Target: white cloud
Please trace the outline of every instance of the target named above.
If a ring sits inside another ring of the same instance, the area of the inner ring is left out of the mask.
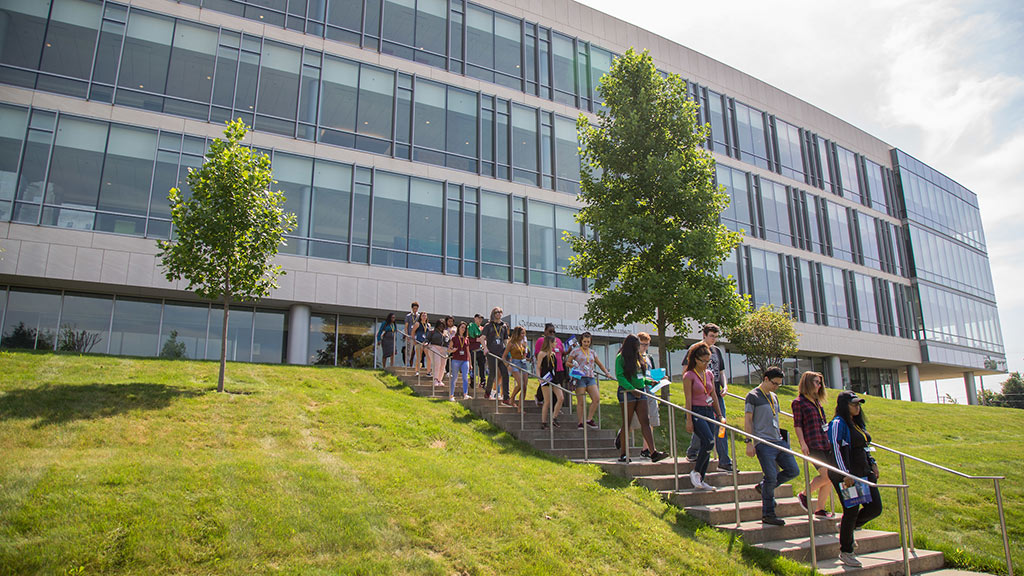
[[[857,4],[811,1],[705,3],[700,6],[663,0],[633,3],[608,0],[582,0],[586,4],[671,39],[761,79],[819,107],[904,150],[977,193],[986,233],[1010,370],[1024,370],[1024,246],[1019,228],[1024,220],[1024,161],[1024,68],[1019,57],[1024,51],[1024,13],[1016,2],[962,2],[954,0],[871,0]],[[962,398],[962,383],[947,388]]]

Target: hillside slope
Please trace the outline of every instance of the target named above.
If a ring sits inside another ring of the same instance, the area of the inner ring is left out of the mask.
[[[693,521],[649,492],[604,475],[597,468],[553,460],[513,440],[458,405],[415,397],[391,378],[367,371],[231,364],[226,394],[213,393],[217,364],[0,352],[0,568],[3,574],[482,574],[720,574],[805,573],[805,569],[785,560],[760,555]]]

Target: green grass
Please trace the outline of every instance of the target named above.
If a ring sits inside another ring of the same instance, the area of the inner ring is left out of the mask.
[[[1012,559],[1017,571],[1024,569],[1024,411],[1006,408],[954,405],[922,404],[868,397],[865,407],[869,431],[878,443],[971,475],[1007,476],[1001,486]],[[906,464],[915,543],[917,547],[944,551],[948,565],[993,573],[1007,573],[993,482],[986,480],[969,480],[908,460]],[[895,490],[887,489],[882,491],[884,515],[870,524],[869,528],[895,531],[899,529]],[[874,454],[879,463],[882,483],[901,483],[899,457],[878,449]],[[602,411],[607,426],[617,425],[622,419],[614,400],[614,383],[603,389]],[[743,401],[727,397],[727,413],[730,423],[742,428]],[[668,416],[662,411],[663,426],[654,432],[658,449],[668,450]],[[738,444],[741,470],[758,470],[757,460],[745,456],[743,444]],[[796,391],[794,386],[786,386],[778,392],[783,409],[787,411]],[[677,418],[680,452],[684,451],[689,442],[683,419]],[[803,474],[791,482],[797,492],[805,488]],[[731,385],[730,392],[744,396],[749,388]],[[682,405],[681,391],[675,386],[673,400]],[[792,420],[784,417],[782,426],[792,431]],[[834,407],[835,392],[831,391],[830,407]]]
[[[394,379],[370,371],[230,364],[226,394],[215,394],[216,363],[0,352],[0,574],[391,574],[486,575],[525,574],[806,574],[807,568],[764,554],[693,520],[649,492],[588,466],[557,461],[527,447],[455,404],[416,397]]]

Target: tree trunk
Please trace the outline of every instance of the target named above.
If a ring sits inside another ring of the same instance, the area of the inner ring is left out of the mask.
[[[666,329],[666,321],[662,311],[659,307],[656,312],[656,324],[658,340],[659,354],[659,365],[666,373],[666,378],[668,373],[668,355]],[[670,399],[670,393],[669,386],[665,386],[661,388],[661,397],[667,401]]]
[[[226,355],[229,312],[230,295],[226,294],[224,298],[223,319],[220,360],[218,384],[217,391],[224,392],[224,382],[226,363]]]

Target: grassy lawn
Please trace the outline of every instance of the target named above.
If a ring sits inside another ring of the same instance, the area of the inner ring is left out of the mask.
[[[370,371],[231,364],[226,394],[215,394],[216,363],[0,352],[0,574],[436,574],[440,575],[571,574],[803,574],[809,571],[793,563],[764,555],[690,519],[649,492],[604,475],[597,467],[558,462],[526,447],[454,404],[415,397],[395,380]]]
[[[1024,567],[1024,411],[1006,408],[954,405],[922,404],[868,397],[865,407],[869,430],[876,442],[971,475],[1002,475],[1007,477],[1001,484],[1012,557],[1018,572]],[[964,568],[1005,574],[1006,568],[992,481],[968,480],[907,460],[907,470],[915,544],[919,547],[944,551],[949,564]],[[869,528],[899,531],[895,491],[890,489],[882,492],[885,509],[883,516],[870,524]],[[900,483],[899,457],[879,449],[874,455],[879,462],[882,483]],[[621,422],[614,396],[615,384],[606,381],[603,387],[602,412],[608,426]],[[742,428],[743,401],[727,398],[727,413],[730,423]],[[667,413],[662,412],[663,426],[655,431],[659,449],[668,450]],[[785,386],[777,393],[786,412],[796,392],[795,386]],[[759,470],[757,460],[744,456],[742,444],[738,444],[741,470]],[[676,428],[680,432],[679,451],[684,451],[689,441],[681,417]],[[731,386],[730,391],[743,397],[750,388]],[[803,475],[792,481],[797,491],[803,490],[804,479]],[[682,405],[681,391],[675,386],[673,400]],[[792,421],[784,417],[782,426],[792,431]],[[831,406],[834,410],[835,391],[831,391]]]

